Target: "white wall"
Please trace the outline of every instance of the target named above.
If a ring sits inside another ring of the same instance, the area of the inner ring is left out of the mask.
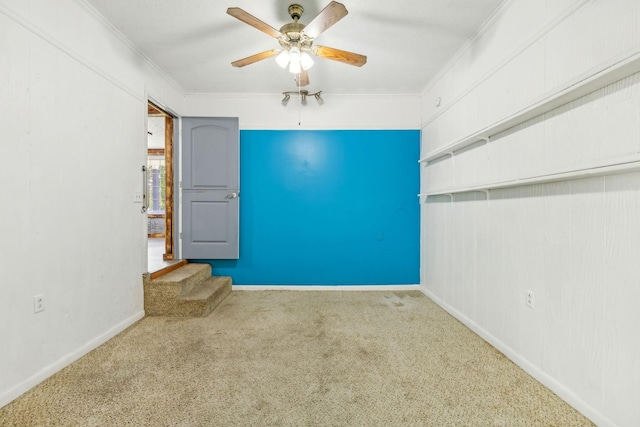
[[[175,86],[116,34],[82,0],[0,0],[0,144],[3,162],[0,168],[0,197],[2,204],[0,220],[0,407],[40,381],[94,348],[143,316],[142,274],[146,271],[145,221],[138,204],[132,203],[133,192],[142,189],[141,167],[146,161],[146,98],[150,95],[179,112],[183,109],[183,96]],[[45,311],[34,315],[33,300],[38,293],[45,295]]]
[[[0,142],[4,161],[0,171],[1,220],[0,273],[0,407],[143,316],[141,276],[145,270],[144,217],[130,199],[141,184],[139,168],[145,161],[146,96],[183,115],[240,116],[242,129],[411,129],[423,125],[423,154],[496,123],[630,54],[640,52],[640,2],[633,0],[510,0],[488,25],[427,88],[422,96],[325,96],[326,106],[318,107],[313,99],[302,109],[280,106],[280,97],[189,95],[186,100],[180,90],[113,32],[82,0],[0,0]],[[640,173],[615,175],[489,191],[488,201],[483,193],[431,197],[423,206],[423,290],[601,425],[640,426],[640,346],[636,331],[640,316],[634,302],[640,300],[640,224]],[[636,159],[640,148],[640,78],[635,75],[495,136],[489,144],[479,144],[423,168],[422,191],[500,181],[622,159]],[[33,314],[33,296],[45,294],[45,312]],[[536,309],[524,306],[524,290],[535,291]]]
[[[422,290],[599,425],[640,426],[640,336],[637,330],[640,323],[640,213],[640,173],[637,166],[624,173],[495,189],[484,192],[456,192],[458,188],[495,185],[513,180],[640,160],[640,70],[634,65],[623,79],[491,136],[489,143],[479,142],[422,166],[421,193],[457,193],[422,197]],[[637,62],[640,52],[640,3],[636,0],[512,0],[505,3],[500,11],[423,92],[422,156],[495,125],[595,76],[604,76],[626,58]],[[535,309],[525,306],[525,291],[534,291]],[[440,96],[441,107],[434,106]]]
[[[187,95],[185,102],[185,116],[207,116],[240,117],[240,129],[260,129],[281,130],[304,129],[370,129],[374,130],[389,129],[420,129],[420,95],[351,95],[323,93],[325,104],[320,106],[312,96],[306,106],[300,106],[298,97],[292,96],[287,106],[281,105],[282,95],[237,95],[193,94]]]
[[[183,91],[146,59],[83,0],[0,0],[0,143],[5,161],[0,169],[0,198],[4,201],[0,224],[0,341],[0,407],[143,317],[142,275],[146,270],[146,225],[139,204],[132,203],[133,193],[142,187],[141,167],[146,161],[146,102],[148,98],[179,115],[241,117],[242,129],[417,129],[420,125],[420,96],[324,96],[330,107],[322,109],[313,98],[302,111],[296,107],[294,97],[286,108],[280,104],[280,96],[190,95],[187,110]],[[33,314],[34,296],[44,294],[45,311]]]

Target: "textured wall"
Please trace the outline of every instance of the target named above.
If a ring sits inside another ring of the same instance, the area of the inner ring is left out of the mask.
[[[344,285],[417,284],[419,280],[419,207],[416,195],[419,187],[419,168],[416,162],[419,152],[420,133],[416,130],[399,131],[241,131],[240,151],[241,155],[240,260],[211,261],[217,275],[231,275],[236,285]]]
[[[581,411],[601,425],[640,426],[640,340],[637,333],[640,313],[634,302],[640,300],[640,223],[640,173],[630,170],[625,173],[489,190],[488,194],[477,192],[422,197],[422,286],[424,291]],[[625,57],[637,60],[640,50],[640,3],[633,0],[597,0],[537,1],[515,0],[507,2],[499,14],[424,92],[422,155],[500,122],[596,74],[601,75]],[[479,142],[422,166],[421,193],[452,192],[464,188],[583,169],[593,172],[604,165],[639,161],[640,148],[640,77],[634,69],[620,80],[491,136],[490,143]],[[525,306],[525,292],[534,291],[535,309]],[[437,96],[443,101],[438,108],[433,101]]]
[[[145,221],[138,204],[132,203],[133,192],[142,190],[140,166],[146,162],[146,90],[170,105],[181,96],[104,23],[80,2],[72,0],[44,1],[0,1],[0,145],[4,164],[0,170],[0,198],[4,201],[0,233],[0,343],[0,405],[5,404],[40,381],[97,346],[143,316],[142,275],[146,270]],[[34,315],[34,295],[44,294],[45,310]],[[176,102],[172,107],[178,111],[182,105]]]
[[[342,94],[322,93],[326,104],[319,106],[315,99],[310,99],[306,106],[299,105],[299,99],[293,96],[286,107],[281,104],[282,94],[237,95],[231,94],[188,94],[185,100],[185,116],[240,117],[240,129],[251,130],[297,130],[320,129],[328,130],[339,129],[361,130],[366,129],[418,129],[420,125],[420,94]]]

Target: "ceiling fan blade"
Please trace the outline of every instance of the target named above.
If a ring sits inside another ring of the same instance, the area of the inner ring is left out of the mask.
[[[266,51],[232,62],[232,66],[237,67],[242,67],[259,61],[265,59],[272,57],[278,54],[279,50],[274,49]]]
[[[308,24],[305,27],[303,31],[305,35],[311,38],[315,38],[349,13],[343,4],[333,1],[332,1]]]
[[[299,87],[303,87],[309,85],[309,77],[308,72],[309,71],[302,69],[301,73],[297,74],[296,77],[296,85]]]
[[[281,32],[272,27],[240,8],[237,7],[227,8],[227,13],[232,16],[245,23],[252,26],[257,29],[275,38],[279,37],[281,36]]]
[[[314,54],[320,57],[345,63],[351,65],[360,67],[367,62],[367,57],[363,55],[358,54],[333,48],[321,46],[314,46],[312,50]]]

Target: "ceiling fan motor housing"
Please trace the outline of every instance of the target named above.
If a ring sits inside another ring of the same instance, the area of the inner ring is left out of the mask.
[[[304,11],[303,7],[301,5],[297,4],[291,4],[288,8],[288,12],[292,19],[296,21],[301,17]]]
[[[288,23],[282,26],[280,30],[283,36],[280,40],[281,45],[286,48],[297,44],[301,48],[306,47],[310,47],[311,43],[311,40],[304,36],[302,32],[306,25],[301,23],[297,20],[302,16],[304,10],[302,6],[298,4],[291,4],[288,9],[290,15],[294,22]]]

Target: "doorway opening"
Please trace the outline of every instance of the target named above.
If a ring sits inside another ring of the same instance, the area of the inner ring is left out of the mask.
[[[148,105],[147,130],[147,167],[148,171],[147,190],[148,197],[147,204],[148,252],[148,270],[151,274],[160,271],[177,263],[174,242],[174,148],[174,116],[149,101]]]

